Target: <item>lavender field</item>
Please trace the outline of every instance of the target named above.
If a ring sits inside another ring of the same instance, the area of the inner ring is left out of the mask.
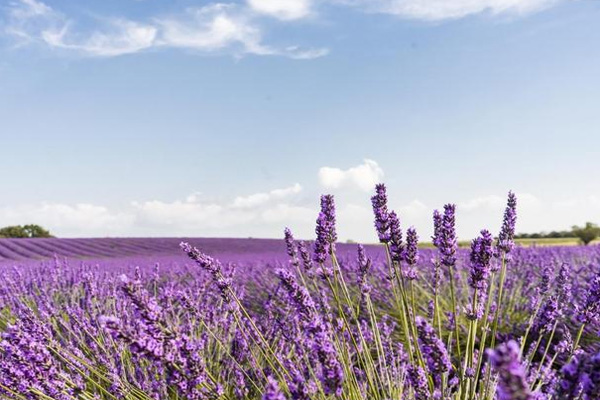
[[[498,215],[498,230],[482,230],[469,249],[458,249],[455,228],[455,205],[448,204],[433,213],[434,237],[420,239],[414,229],[400,225],[401,216],[388,209],[386,188],[379,184],[372,199],[376,234],[381,244],[365,246],[337,243],[334,197],[322,196],[314,241],[297,241],[289,228],[280,240],[167,238],[141,239],[0,239],[0,331],[0,392],[5,399],[107,400],[190,399],[440,399],[467,400],[600,399],[600,246],[584,246],[524,248],[514,245],[518,198],[510,192],[504,216]],[[433,241],[434,249],[419,249],[418,241]]]

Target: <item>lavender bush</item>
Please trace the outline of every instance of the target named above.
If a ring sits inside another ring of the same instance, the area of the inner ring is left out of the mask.
[[[129,239],[121,244],[101,240],[89,248],[82,241],[25,241],[17,247],[10,242],[0,242],[0,257],[13,260],[30,258],[28,253],[49,257],[55,253],[98,258],[74,263],[58,257],[51,261],[5,262],[0,269],[0,397],[5,399],[172,400],[215,399],[450,399],[455,400],[524,399],[600,399],[600,248],[596,247],[515,248],[514,237],[517,209],[517,197],[511,192],[497,239],[487,229],[474,239],[470,249],[458,249],[455,228],[456,206],[448,204],[433,214],[433,249],[419,249],[417,231],[410,226],[403,232],[399,214],[389,209],[385,185],[377,185],[372,201],[378,246],[352,246],[337,244],[334,196],[322,196],[314,243],[296,242],[291,229],[285,229],[285,240],[269,250],[241,259],[217,241],[198,243],[232,262],[222,262],[191,244],[181,243],[181,254],[188,257],[187,263],[169,253],[174,240],[160,239],[164,254],[155,265],[143,255],[144,241]],[[112,254],[121,257],[110,261],[99,258]],[[282,250],[273,257],[273,248]]]

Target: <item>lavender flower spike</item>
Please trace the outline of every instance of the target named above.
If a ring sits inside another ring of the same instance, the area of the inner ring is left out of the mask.
[[[417,316],[415,320],[418,333],[419,342],[427,363],[429,370],[434,377],[441,378],[441,374],[442,374],[451,370],[452,366],[446,347],[441,339],[437,337],[435,331],[429,323],[424,318]]]
[[[530,390],[527,382],[525,368],[520,362],[519,357],[520,350],[519,346],[516,342],[511,340],[507,343],[499,345],[495,350],[486,350],[492,365],[499,376],[498,393],[498,400],[533,400],[535,399]]]
[[[284,400],[286,399],[282,392],[280,391],[279,386],[276,380],[270,376],[267,378],[268,382],[265,391],[262,397],[262,400]]]
[[[294,244],[294,238],[292,233],[290,229],[286,227],[284,230],[284,235],[286,246],[288,256],[292,259],[294,259],[297,257],[297,253],[296,248]]]
[[[473,240],[471,246],[471,255],[470,253],[471,269],[469,283],[472,288],[480,290],[484,290],[487,286],[487,281],[490,271],[490,266],[493,255],[493,239],[491,233],[485,229],[480,232],[481,236]]]
[[[442,215],[438,210],[434,210],[433,215],[434,233],[431,239],[433,244],[436,248],[440,248],[441,244],[442,236],[443,216]]]
[[[508,194],[507,206],[504,213],[503,222],[498,238],[498,242],[497,246],[499,250],[507,254],[514,248],[514,242],[515,228],[517,216],[516,208],[517,204],[517,200],[515,195],[511,190]]]
[[[455,228],[455,214],[456,206],[453,204],[446,204],[444,207],[444,214],[442,218],[442,224],[439,230],[439,248],[441,255],[441,264],[450,268],[454,268],[456,261],[457,242]]]
[[[403,254],[403,258],[407,264],[406,273],[406,277],[408,280],[412,280],[416,279],[416,273],[415,266],[419,259],[418,252],[418,236],[416,231],[413,226],[407,230],[406,247]]]
[[[390,244],[390,248],[392,260],[398,262],[402,261],[403,253],[402,232],[400,226],[400,222],[397,215],[393,210],[389,214]]]
[[[415,400],[431,400],[431,394],[428,386],[427,379],[425,372],[421,366],[409,364],[408,367],[408,380],[412,387],[413,387]]]
[[[583,306],[579,311],[578,318],[579,322],[586,324],[595,323],[600,322],[600,272],[592,281],[589,286],[589,288],[585,298]]]
[[[381,183],[376,185],[376,194],[371,198],[372,206],[375,218],[375,225],[380,243],[388,243],[390,240],[390,226],[389,215],[387,205],[387,197],[386,188],[384,184]]]
[[[316,221],[317,225],[315,230],[317,237],[315,241],[313,260],[320,264],[324,263],[329,253],[335,251],[335,241],[337,240],[337,236],[335,224],[335,208],[334,197],[331,195],[323,195],[321,198],[321,211]]]

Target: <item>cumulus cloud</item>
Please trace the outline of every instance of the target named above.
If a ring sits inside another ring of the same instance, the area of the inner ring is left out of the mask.
[[[323,167],[319,169],[318,174],[319,183],[326,189],[335,189],[347,187],[355,187],[365,192],[372,191],[375,185],[383,179],[384,173],[375,160],[365,159],[363,164],[344,170],[333,167]]]
[[[292,186],[281,189],[276,189],[266,193],[257,193],[247,196],[240,196],[235,198],[231,207],[238,208],[250,208],[262,205],[272,200],[283,199],[299,193],[302,191],[301,184],[297,183]]]
[[[488,195],[473,198],[459,203],[458,207],[461,211],[470,212],[480,210],[488,211],[503,210],[506,205],[507,198],[496,195]],[[541,203],[537,197],[528,193],[517,193],[519,208],[533,208],[539,206]]]
[[[406,18],[430,21],[437,21],[462,18],[470,15],[488,13],[493,15],[506,14],[521,15],[538,11],[558,3],[561,0],[337,0],[333,0],[338,3],[356,6],[371,12],[391,14]]]
[[[175,228],[185,232],[194,231],[199,232],[203,229],[211,231],[243,226],[252,223],[257,224],[279,222],[295,213],[303,213],[307,210],[293,203],[294,197],[302,191],[300,183],[289,187],[251,194],[246,196],[237,196],[231,201],[203,201],[200,194],[189,195],[184,201],[178,200],[170,202],[158,201],[133,202],[132,205],[137,219],[141,224],[159,228],[164,227]]]
[[[157,16],[148,21],[135,21],[123,18],[110,18],[98,19],[91,28],[82,29],[75,20],[36,0],[17,0],[10,5],[5,32],[20,40],[20,44],[36,42],[41,43],[51,48],[68,50],[83,55],[99,57],[111,57],[134,53],[153,48],[171,48],[188,49],[205,52],[223,51],[239,56],[246,54],[283,56],[295,59],[311,59],[321,57],[329,53],[327,48],[303,48],[295,45],[278,47],[265,44],[263,37],[263,28],[248,9],[236,4],[213,3],[200,7],[191,7],[180,13],[167,16]]]
[[[56,203],[41,203],[11,207],[7,206],[0,208],[0,220],[7,225],[33,223],[48,227],[54,232],[67,232],[72,236],[94,236],[119,235],[130,230],[134,222],[134,216],[127,212],[113,211],[104,206],[89,204],[79,204],[71,205]]]
[[[311,1],[307,0],[248,0],[248,3],[251,8],[257,12],[275,17],[284,20],[291,20],[303,18],[309,15],[311,10]]]
[[[194,193],[181,200],[151,200],[132,202],[128,206],[112,208],[97,204],[75,204],[45,203],[0,207],[0,219],[5,225],[35,223],[46,227],[59,236],[165,236],[280,237],[283,227],[289,226],[299,238],[313,239],[315,219],[318,211],[318,198],[306,205],[302,200],[300,184],[285,188],[219,200],[206,200],[200,193]],[[569,228],[572,224],[582,224],[600,212],[600,196],[583,196],[545,202],[530,194],[517,194],[519,198],[517,232],[535,232]],[[500,196],[482,196],[458,202],[457,227],[460,240],[468,240],[476,235],[480,229],[485,228],[496,234],[501,224],[506,199]],[[376,238],[373,228],[373,215],[368,201],[356,201],[356,197],[341,196],[337,199],[338,229],[340,240],[351,239],[366,242],[375,242]],[[392,197],[389,208],[396,210],[399,215],[403,230],[410,226],[415,226],[422,241],[428,241],[432,230],[431,214],[433,207],[418,200],[396,203]]]

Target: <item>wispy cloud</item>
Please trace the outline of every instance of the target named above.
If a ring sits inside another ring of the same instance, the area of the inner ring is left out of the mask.
[[[390,14],[405,18],[430,21],[437,21],[462,18],[471,15],[485,13],[496,15],[503,14],[522,15],[538,11],[551,6],[562,0],[332,0],[336,3],[354,6],[369,12]]]
[[[153,48],[172,48],[189,49],[204,52],[213,52],[220,51],[242,56],[246,54],[283,56],[295,59],[312,59],[326,55],[329,51],[324,48],[303,48],[293,45],[280,47],[264,44],[263,29],[249,8],[240,5],[215,3],[200,7],[189,8],[180,13],[164,16],[157,16],[148,21],[136,21],[123,18],[103,18],[93,27],[85,29],[78,28],[77,21],[37,0],[21,0],[11,3],[5,32],[19,39],[21,44],[36,42],[41,43],[51,48],[68,50],[85,56],[108,57],[130,54]]]
[[[41,39],[47,44],[52,47],[78,51],[87,55],[103,57],[109,57],[135,53],[153,46],[157,35],[157,30],[154,26],[140,24],[132,21],[124,20],[110,20],[105,31],[96,31],[82,38],[77,38],[71,34],[70,25],[66,24],[59,29],[48,29],[41,32]]]
[[[16,39],[16,44],[21,46],[33,43],[40,43],[52,49],[60,49],[84,56],[109,57],[135,53],[154,48],[175,48],[193,50],[199,52],[232,54],[238,57],[246,55],[279,56],[302,60],[318,58],[328,54],[330,49],[323,47],[304,48],[294,44],[274,46],[265,40],[265,32],[269,18],[287,22],[318,16],[321,9],[336,10],[329,7],[318,9],[315,0],[248,0],[236,3],[211,3],[182,10],[174,10],[170,15],[157,15],[146,20],[133,20],[119,16],[98,18],[90,25],[84,25],[74,16],[65,14],[38,0],[12,0],[7,9],[4,32]],[[549,7],[564,0],[329,0],[317,3],[340,6],[350,6],[362,12],[391,14],[403,18],[430,21],[438,21],[461,18],[471,15],[485,13],[495,15],[503,14],[522,15]]]
[[[312,4],[312,0],[248,0],[247,3],[254,11],[283,20],[292,20],[304,18],[311,14]]]
[[[325,166],[321,168],[318,173],[318,178],[321,185],[327,189],[335,189],[347,187],[356,187],[363,191],[367,192],[373,190],[374,186],[382,180],[384,175],[383,169],[379,167],[377,162],[366,158],[362,164],[345,170],[338,168]]]

